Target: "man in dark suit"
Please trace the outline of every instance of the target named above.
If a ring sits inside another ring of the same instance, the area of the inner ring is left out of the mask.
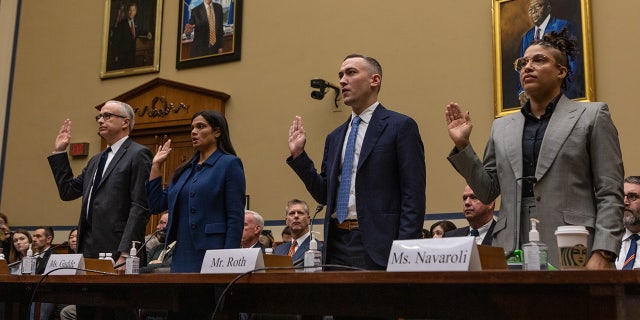
[[[478,199],[472,189],[467,185],[463,191],[464,215],[469,224],[469,226],[452,230],[445,233],[443,237],[454,237],[475,236],[477,244],[490,245],[492,244],[493,234],[493,230],[496,223],[494,219],[494,214],[495,200],[486,205]]]
[[[286,161],[298,175],[316,201],[327,205],[325,224],[325,263],[345,265],[367,269],[385,269],[393,240],[421,238],[421,231],[424,222],[426,173],[423,144],[416,122],[407,116],[386,109],[377,100],[381,84],[382,72],[380,64],[373,58],[360,55],[350,55],[345,58],[339,71],[340,85],[344,103],[353,109],[349,119],[326,137],[323,160],[320,174],[304,149],[306,138],[301,117],[296,117],[289,131],[289,147],[291,155]],[[348,155],[349,161],[342,163]]]
[[[111,252],[117,264],[123,263],[132,245],[132,241],[143,243],[148,214],[147,196],[145,186],[149,176],[152,155],[149,149],[133,141],[128,137],[134,125],[134,111],[128,104],[116,101],[108,101],[102,107],[96,117],[99,135],[104,138],[108,146],[107,150],[92,157],[80,175],[74,178],[66,152],[71,136],[71,121],[66,118],[56,139],[54,154],[48,157],[49,162],[62,200],[69,201],[82,197],[82,206],[78,226],[78,252],[83,254],[85,258],[98,258],[100,252]],[[102,164],[101,157],[106,160]]]
[[[286,225],[290,228],[292,236],[291,242],[286,242],[279,245],[274,249],[274,255],[287,255],[291,256],[294,264],[294,266],[302,266],[304,262],[304,253],[309,250],[309,245],[311,240],[310,223],[311,219],[308,205],[305,201],[297,199],[293,199],[288,202],[285,210],[286,216]],[[318,243],[318,250],[322,252],[323,243]]]
[[[190,54],[191,58],[222,53],[223,49],[223,37],[224,33],[223,26],[223,21],[222,6],[217,3],[213,3],[212,0],[205,0],[199,5],[192,10],[188,24],[185,25],[184,34],[191,34],[195,28]]]
[[[259,240],[262,231],[264,227],[264,220],[262,216],[258,213],[250,210],[245,210],[244,223],[244,227],[241,242],[242,248],[260,248],[263,254],[265,253],[265,247]]]
[[[133,3],[128,4],[127,19],[119,22],[115,27],[113,37],[113,45],[115,52],[116,65],[118,69],[132,68],[136,66],[135,62],[136,50],[136,38],[144,33],[136,21],[135,17],[137,13],[137,5]],[[146,36],[149,41],[152,37],[151,32],[147,32]]]

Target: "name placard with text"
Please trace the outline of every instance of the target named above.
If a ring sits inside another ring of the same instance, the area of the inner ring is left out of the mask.
[[[406,272],[413,271],[468,271],[481,270],[480,260],[476,243],[474,237],[453,237],[451,238],[423,239],[407,240],[397,240],[393,242],[388,262],[387,271],[402,271]]]
[[[54,269],[56,270],[48,274],[53,275],[77,275],[86,274],[82,271],[77,269],[84,269],[84,259],[82,254],[52,254],[49,258],[44,273],[46,274]],[[59,268],[64,268],[57,270]]]
[[[244,273],[255,269],[264,268],[264,261],[262,256],[262,252],[260,248],[248,248],[244,249],[227,249],[207,250],[202,264],[201,273]]]

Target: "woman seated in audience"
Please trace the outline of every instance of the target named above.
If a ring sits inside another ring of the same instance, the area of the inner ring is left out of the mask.
[[[433,238],[441,238],[445,234],[444,233],[449,231],[454,230],[457,228],[455,224],[450,221],[446,220],[442,220],[435,223],[431,226],[430,231]]]
[[[12,243],[9,254],[7,262],[10,264],[14,262],[19,261],[26,255],[28,249],[32,242],[32,238],[29,232],[23,229],[19,229],[11,236]],[[19,269],[19,264],[17,266]]]
[[[73,253],[77,253],[77,235],[78,231],[77,227],[71,230],[69,234],[68,241],[69,248],[72,254]]]

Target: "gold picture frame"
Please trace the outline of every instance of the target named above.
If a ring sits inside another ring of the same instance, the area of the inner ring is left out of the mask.
[[[526,48],[527,43],[533,38],[533,25],[528,13],[530,0],[493,0],[492,14],[493,18],[494,64],[494,84],[495,118],[501,117],[519,110],[521,106],[518,100],[519,84],[519,77],[512,64],[521,54],[522,47]],[[577,41],[579,51],[575,60],[571,62],[573,71],[572,81],[568,83],[567,96],[577,101],[595,101],[595,95],[593,65],[591,19],[589,0],[550,0],[551,6],[550,16],[545,33],[547,33],[557,26],[567,26],[572,37]]]
[[[100,75],[101,79],[126,76],[146,73],[159,72],[161,40],[161,33],[163,0],[151,0],[134,2],[130,0],[105,0],[105,9],[102,58]],[[129,21],[133,15],[133,24]]]

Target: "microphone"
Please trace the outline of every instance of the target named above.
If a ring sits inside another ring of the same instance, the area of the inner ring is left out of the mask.
[[[520,214],[518,214],[518,181],[522,180],[529,183],[533,184],[537,183],[537,178],[534,176],[526,176],[515,179],[514,187],[514,205],[513,209],[514,209],[513,215],[515,222],[513,242],[513,249],[505,254],[507,260],[508,259],[513,256],[515,252],[518,248],[518,244],[520,229]]]
[[[140,247],[140,250],[137,250],[136,255],[138,257],[143,248],[145,248],[146,244],[158,233],[162,231],[166,231],[166,228],[162,228],[155,231],[150,234],[150,237],[145,241],[144,241]],[[115,265],[114,264],[114,269],[120,268],[126,264],[126,261]]]
[[[310,233],[312,237],[313,226],[314,224],[314,221],[318,213],[322,211],[325,205],[323,204],[318,204],[315,211],[310,223]]]

